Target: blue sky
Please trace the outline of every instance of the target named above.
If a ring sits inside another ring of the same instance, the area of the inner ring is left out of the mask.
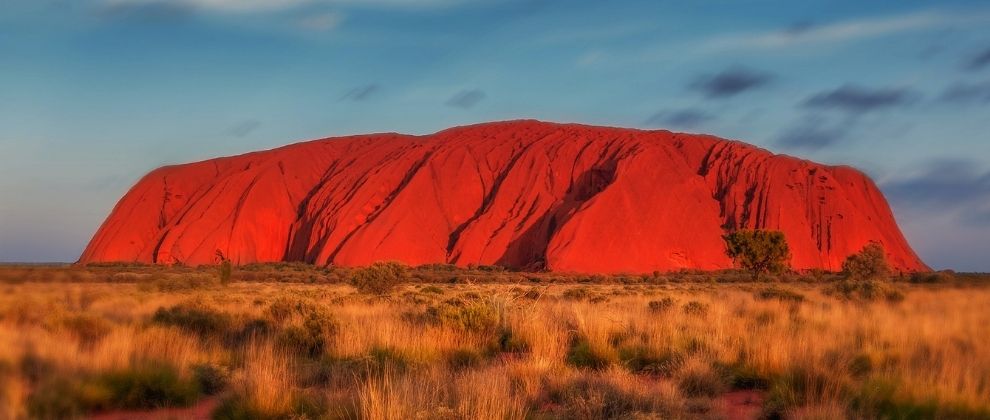
[[[869,173],[887,194],[900,225],[921,257],[936,268],[990,271],[990,77],[990,4],[974,1],[750,1],[421,0],[5,0],[0,12],[0,261],[73,261],[118,199],[142,175],[156,166],[268,148],[306,139],[369,132],[429,133],[454,125],[519,118],[709,133],[828,163],[848,163]]]

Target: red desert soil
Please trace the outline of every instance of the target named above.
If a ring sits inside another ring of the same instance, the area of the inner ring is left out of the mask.
[[[377,134],[315,140],[266,151],[160,168],[149,173],[122,198],[81,255],[80,262],[215,263],[218,251],[235,263],[302,261],[318,264],[363,265],[382,260],[396,260],[413,265],[433,263],[500,265],[513,268],[596,273],[641,272],[731,268],[721,237],[727,228],[764,228],[784,231],[791,248],[794,268],[838,270],[844,258],[873,240],[884,244],[893,268],[904,271],[927,270],[900,233],[885,198],[867,176],[847,166],[827,166],[712,136],[527,121],[489,123],[455,128],[428,135]]]

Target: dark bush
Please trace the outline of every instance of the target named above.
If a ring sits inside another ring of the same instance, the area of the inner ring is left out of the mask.
[[[450,366],[453,370],[461,370],[478,366],[483,362],[483,356],[478,350],[466,347],[455,350],[449,355],[448,362]]]
[[[314,357],[322,355],[326,350],[327,338],[337,332],[338,326],[332,315],[324,310],[313,310],[305,315],[302,325],[293,325],[285,328],[279,335],[279,341],[283,346],[300,354]]]
[[[791,256],[787,242],[783,232],[766,230],[739,230],[723,236],[726,246],[726,254],[741,267],[751,272],[752,278],[756,282],[763,274],[778,274],[787,270]]]
[[[228,383],[230,378],[230,374],[228,369],[222,366],[211,364],[197,364],[192,367],[193,376],[198,384],[201,391],[208,395],[214,395],[224,389]]]
[[[571,365],[580,368],[586,368],[600,370],[606,368],[611,362],[610,358],[605,354],[594,348],[588,340],[582,337],[574,337],[566,355],[566,362]]]
[[[118,371],[104,375],[100,381],[111,391],[113,404],[117,407],[124,408],[151,408],[167,406],[185,406],[194,402],[200,394],[199,384],[191,379],[182,379],[175,368],[166,364],[150,363],[136,366],[129,370]]]
[[[670,376],[680,368],[683,364],[685,359],[683,354],[671,350],[661,351],[655,348],[644,345],[628,345],[619,347],[618,351],[619,359],[627,369],[634,373],[651,374],[655,375]]]
[[[674,298],[667,296],[669,297],[664,297],[658,300],[650,301],[648,304],[649,311],[655,313],[662,313],[666,312],[671,309],[674,305]]]
[[[394,262],[377,262],[368,267],[355,270],[352,272],[350,282],[359,292],[378,295],[384,295],[389,293],[399,284],[407,279],[407,269],[404,265]]]
[[[797,303],[804,301],[804,296],[796,292],[787,289],[776,287],[771,287],[758,291],[755,295],[756,299],[765,300],[775,299],[783,301],[788,301]]]
[[[169,308],[159,308],[152,317],[152,322],[161,325],[175,326],[197,334],[204,338],[222,336],[228,332],[233,322],[231,315],[216,310],[202,303],[196,302],[185,302]]]
[[[708,306],[700,302],[696,301],[689,301],[683,306],[683,310],[685,314],[696,316],[703,316],[707,314],[708,310]]]
[[[875,281],[888,280],[891,272],[890,268],[886,260],[884,248],[879,243],[871,242],[857,253],[847,257],[842,266],[842,272],[844,277],[850,280],[863,281]]]

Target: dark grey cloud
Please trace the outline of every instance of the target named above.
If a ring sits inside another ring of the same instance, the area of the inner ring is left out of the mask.
[[[892,202],[916,209],[932,211],[957,213],[963,222],[990,221],[986,216],[990,210],[990,171],[981,170],[979,164],[973,160],[951,159],[940,159],[925,163],[923,170],[913,176],[894,180],[881,185],[882,189]]]
[[[380,85],[374,83],[355,87],[350,90],[339,99],[343,101],[347,100],[357,102],[364,101],[380,90]]]
[[[261,126],[261,122],[257,120],[253,119],[249,119],[238,123],[228,129],[227,131],[230,135],[238,138],[242,138],[250,134],[256,130]]]
[[[113,2],[101,4],[96,11],[98,16],[106,19],[121,20],[130,20],[145,23],[167,22],[185,19],[193,15],[195,11],[193,6],[186,2],[162,0],[134,2]]]
[[[713,75],[704,75],[700,76],[688,86],[691,89],[700,92],[706,97],[711,99],[720,98],[727,98],[755,89],[765,86],[772,81],[775,76],[770,73],[749,69],[742,67],[732,67]]]
[[[990,66],[990,47],[989,47],[976,54],[971,57],[965,62],[964,67],[968,70],[980,70],[986,67]]]
[[[789,148],[796,149],[818,150],[830,146],[847,138],[854,122],[848,119],[841,122],[832,122],[820,115],[810,115],[803,118],[781,132],[776,141],[778,145]]]
[[[862,113],[882,109],[902,106],[912,103],[920,96],[909,88],[879,88],[873,89],[850,84],[846,84],[836,89],[815,94],[805,100],[802,105],[808,108],[831,109],[838,109],[851,112]]]
[[[962,104],[972,104],[976,103],[985,104],[990,103],[990,81],[973,83],[957,82],[947,87],[942,93],[940,97],[941,101]]]
[[[449,106],[465,109],[469,109],[484,99],[486,95],[482,90],[476,89],[466,90],[459,92],[447,100],[445,104]]]
[[[715,119],[715,116],[699,109],[693,108],[686,108],[677,110],[667,110],[659,112],[653,115],[645,121],[646,125],[653,126],[690,129],[697,127]]]
[[[794,36],[798,36],[803,34],[818,26],[818,24],[811,20],[802,20],[794,23],[784,29],[783,33],[787,35]]]

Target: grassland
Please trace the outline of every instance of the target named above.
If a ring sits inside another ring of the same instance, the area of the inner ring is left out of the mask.
[[[786,276],[754,284],[742,273],[687,273],[640,276],[582,276],[505,272],[488,266],[466,271],[437,265],[409,271],[405,282],[382,295],[360,293],[347,283],[354,272],[297,265],[236,267],[231,284],[220,285],[216,267],[184,268],[126,266],[0,267],[0,419],[81,417],[176,407],[199,407],[219,419],[276,418],[437,419],[668,418],[990,418],[990,285],[983,277],[946,274],[897,278],[884,284],[850,284],[826,273]]]

